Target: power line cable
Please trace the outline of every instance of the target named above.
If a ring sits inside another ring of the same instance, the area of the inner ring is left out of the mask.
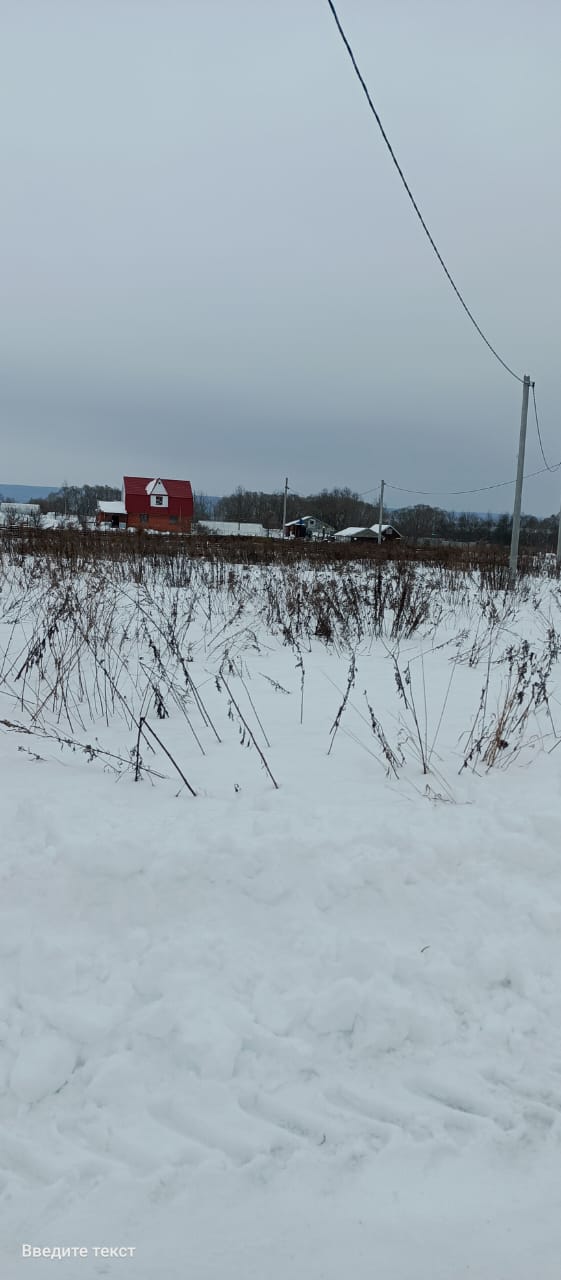
[[[417,496],[464,496],[477,494],[513,485],[516,483],[516,478],[509,480],[475,488],[460,490],[446,490],[432,491],[418,490],[394,484],[386,480],[384,488]],[[549,472],[554,473],[561,468],[561,461],[551,466],[549,465],[533,472],[524,474],[524,479],[534,478]],[[379,491],[379,485],[371,489],[358,494],[359,498]]]
[[[537,408],[535,390],[535,384],[533,381],[531,385],[532,389],[533,402],[536,426],[537,430],[539,445],[542,457],[547,471],[555,471],[557,466],[551,466],[548,462],[544,451],[541,434]]]
[[[462,490],[440,491],[425,491],[409,489],[386,482],[386,487],[397,491],[426,496],[462,496],[471,494],[475,494],[510,486],[516,484],[516,479],[506,480],[477,488]],[[561,461],[552,467],[545,467],[530,473],[525,473],[523,479],[534,478],[545,473],[547,471],[555,472],[561,467]]]
[[[505,370],[519,382],[523,384],[523,378],[514,371],[502,358],[484,333],[464,299],[447,266],[432,236],[404,174],[360,70],[354,54],[340,21],[333,0],[327,0],[331,12],[354,69],[395,167],[411,203],[433,250],[452,288],[465,312],[485,344]]]

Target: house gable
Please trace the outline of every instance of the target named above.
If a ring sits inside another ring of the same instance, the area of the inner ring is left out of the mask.
[[[146,486],[146,492],[150,501],[150,507],[164,509],[168,507],[169,503],[167,490],[162,480],[158,478],[150,481]]]
[[[148,482],[146,486],[146,491],[149,495],[156,494],[167,494],[167,490],[165,484],[159,477]]]

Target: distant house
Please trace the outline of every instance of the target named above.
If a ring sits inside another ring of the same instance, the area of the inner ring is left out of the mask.
[[[392,524],[375,524],[370,527],[372,531],[377,537],[380,526],[381,528],[382,541],[402,540],[402,536]]]
[[[78,529],[83,526],[80,518],[74,514],[66,514],[50,511],[45,514],[41,519],[41,527],[46,530],[53,530]],[[95,519],[88,517],[86,523],[89,528],[95,523]]]
[[[216,536],[268,537],[270,532],[260,523],[232,521],[204,520],[199,520],[197,523],[198,528],[201,532]]]
[[[378,542],[380,525],[376,524],[369,527],[349,527],[335,534],[335,540],[345,542]],[[401,535],[393,526],[386,524],[382,524],[381,529],[381,542],[401,539]]]
[[[96,523],[98,527],[102,527],[110,529],[126,529],[127,525],[127,514],[124,502],[118,501],[102,500],[97,503]]]
[[[7,525],[28,525],[36,523],[40,520],[40,508],[39,504],[32,503],[6,502],[2,501],[0,504],[0,523]]]
[[[332,527],[317,517],[310,515],[306,515],[287,523],[284,527],[284,531],[285,537],[304,538],[322,539],[330,537],[334,532]]]
[[[193,514],[193,496],[190,482],[181,480],[127,476],[123,478],[122,498],[121,502],[99,501],[96,519],[96,527],[119,529],[143,529],[147,531],[162,533],[190,533]]]

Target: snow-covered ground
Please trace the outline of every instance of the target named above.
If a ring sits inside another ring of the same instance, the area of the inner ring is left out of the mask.
[[[557,628],[561,622],[558,582],[531,580],[512,598],[481,591],[475,581],[435,575],[419,627],[399,619],[399,592],[388,589],[383,617],[376,618],[372,570],[263,570],[196,563],[186,586],[171,567],[151,575],[113,567],[5,566],[1,597],[0,744],[3,787],[0,919],[0,1250],[2,1278],[51,1275],[53,1258],[22,1257],[22,1246],[88,1249],[88,1256],[59,1260],[69,1275],[210,1280],[373,1280],[558,1280],[561,1254],[561,757]],[[419,568],[412,589],[420,608],[431,573]],[[493,725],[511,690],[511,705],[493,753]],[[135,1248],[134,1257],[102,1257],[100,1248]],[[136,751],[139,717],[148,719]]]

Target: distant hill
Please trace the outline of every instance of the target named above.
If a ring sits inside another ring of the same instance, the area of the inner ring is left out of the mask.
[[[45,485],[41,486],[14,484],[4,484],[0,483],[0,493],[4,499],[11,500],[18,502],[34,501],[48,496],[48,494],[57,490],[61,486],[53,485]]]

